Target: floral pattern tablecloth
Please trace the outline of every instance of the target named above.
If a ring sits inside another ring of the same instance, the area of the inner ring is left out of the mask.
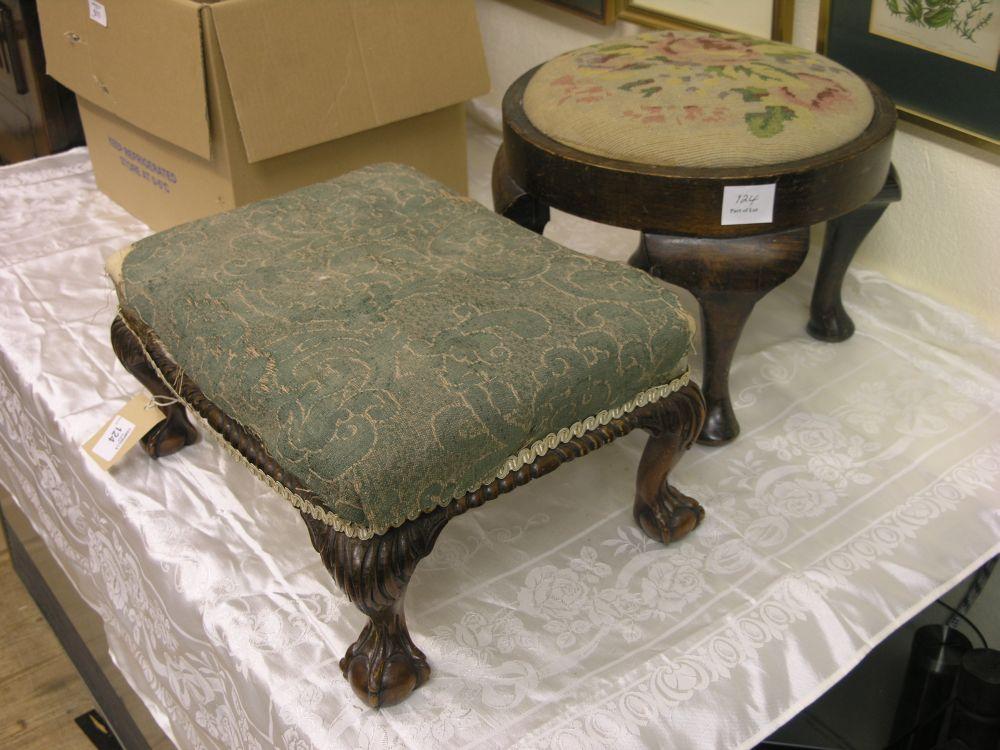
[[[136,451],[109,475],[102,472],[77,447],[135,392],[135,381],[115,362],[107,337],[114,297],[101,269],[104,257],[148,231],[96,191],[85,150],[0,170],[0,476],[80,591],[103,618],[115,661],[179,748],[418,748],[749,747],[822,692],[905,619],[1000,549],[1000,346],[969,319],[869,273],[851,273],[845,295],[859,332],[843,345],[820,344],[803,333],[814,263],[761,303],[752,317],[733,368],[734,401],[745,432],[724,449],[694,448],[675,472],[677,485],[703,502],[709,514],[702,528],[681,543],[665,548],[642,537],[631,520],[632,481],[644,438],[637,433],[450,524],[415,576],[407,596],[410,630],[433,664],[433,678],[404,704],[377,713],[359,706],[336,665],[364,621],[325,573],[296,514],[209,439],[157,464]],[[554,239],[617,257],[629,254],[632,235],[594,230],[559,216],[550,229]],[[473,153],[473,188],[483,196],[492,141],[479,139]]]

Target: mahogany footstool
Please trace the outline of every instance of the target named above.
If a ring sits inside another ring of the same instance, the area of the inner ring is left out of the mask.
[[[703,31],[670,30],[644,33],[568,52],[524,74],[506,92],[503,103],[503,143],[496,157],[493,175],[494,206],[499,213],[541,234],[552,207],[598,222],[640,230],[642,241],[629,263],[692,292],[700,304],[704,342],[704,392],[709,411],[699,441],[718,445],[734,439],[740,430],[729,396],[729,369],[740,334],[756,302],[799,269],[807,251],[810,225],[830,220],[812,301],[808,333],[825,341],[844,341],[855,329],[841,302],[841,283],[856,249],[887,207],[901,196],[889,159],[897,112],[886,94],[828,58],[792,46],[750,36]]]
[[[369,621],[340,664],[359,698],[374,707],[398,703],[429,678],[430,667],[408,632],[402,605],[407,582],[448,521],[639,428],[651,434],[638,466],[633,516],[646,534],[666,544],[693,530],[704,516],[700,505],[668,484],[668,473],[697,435],[704,418],[704,403],[686,368],[694,326],[662,284],[638,270],[575,253],[512,223],[405,166],[379,165],[145,238],[108,263],[120,303],[110,334],[117,357],[164,404],[166,419],[142,439],[154,459],[175,452],[197,439],[184,407],[258,476],[299,510],[326,568]]]

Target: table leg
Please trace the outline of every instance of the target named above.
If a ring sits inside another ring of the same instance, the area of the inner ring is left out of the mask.
[[[730,239],[690,238],[644,233],[639,247],[628,263],[667,281],[689,290],[699,302],[701,310],[704,359],[702,390],[707,404],[707,417],[698,439],[700,443],[714,445],[727,443],[739,435],[739,425],[733,410],[729,390],[729,372],[734,352],[745,323],[757,301],[789,277],[801,266],[808,248],[808,228],[788,232]]]
[[[842,284],[847,270],[859,246],[880,218],[890,203],[900,200],[901,192],[895,168],[890,166],[889,175],[881,191],[868,203],[852,212],[828,222],[821,258],[813,293],[807,331],[814,338],[825,341],[838,342],[846,340],[853,334],[855,326],[843,307],[841,296]]]
[[[549,206],[525,192],[514,180],[510,174],[504,147],[501,145],[495,158],[492,174],[492,186],[494,209],[497,213],[541,235],[550,218]]]

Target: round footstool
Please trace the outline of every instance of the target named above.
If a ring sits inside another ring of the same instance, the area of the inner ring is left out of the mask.
[[[729,369],[739,336],[756,301],[799,269],[808,247],[809,226],[830,220],[807,329],[814,337],[835,342],[850,337],[854,328],[840,301],[840,283],[858,245],[899,191],[889,160],[896,115],[894,104],[881,90],[823,56],[785,44],[737,34],[672,30],[646,33],[569,52],[527,72],[508,89],[503,102],[503,143],[493,167],[493,192],[496,211],[540,233],[552,207],[595,221],[640,230],[643,239],[629,263],[691,291],[701,304],[704,344],[704,394],[710,410],[699,441],[715,445],[731,441],[740,432],[729,395]]]

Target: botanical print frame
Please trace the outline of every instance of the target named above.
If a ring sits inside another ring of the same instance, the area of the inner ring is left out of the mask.
[[[898,0],[872,1],[869,31],[874,34],[996,72],[1000,50],[1000,4],[994,0],[905,0],[905,6]]]
[[[543,0],[549,4],[583,17],[607,25],[615,21],[616,13],[615,0]]]
[[[618,19],[658,28],[689,28],[748,33],[790,43],[792,35],[794,0],[741,0],[737,5],[731,0],[618,0]],[[734,24],[734,9],[742,13]]]
[[[1000,0],[947,0],[933,4],[923,0],[821,0],[819,51],[879,85],[893,98],[903,118],[1000,154],[1000,74],[995,56],[1000,43],[1000,34]],[[968,16],[967,10],[984,9],[988,12]],[[977,51],[970,42],[985,45]],[[991,9],[994,16],[986,18]]]

